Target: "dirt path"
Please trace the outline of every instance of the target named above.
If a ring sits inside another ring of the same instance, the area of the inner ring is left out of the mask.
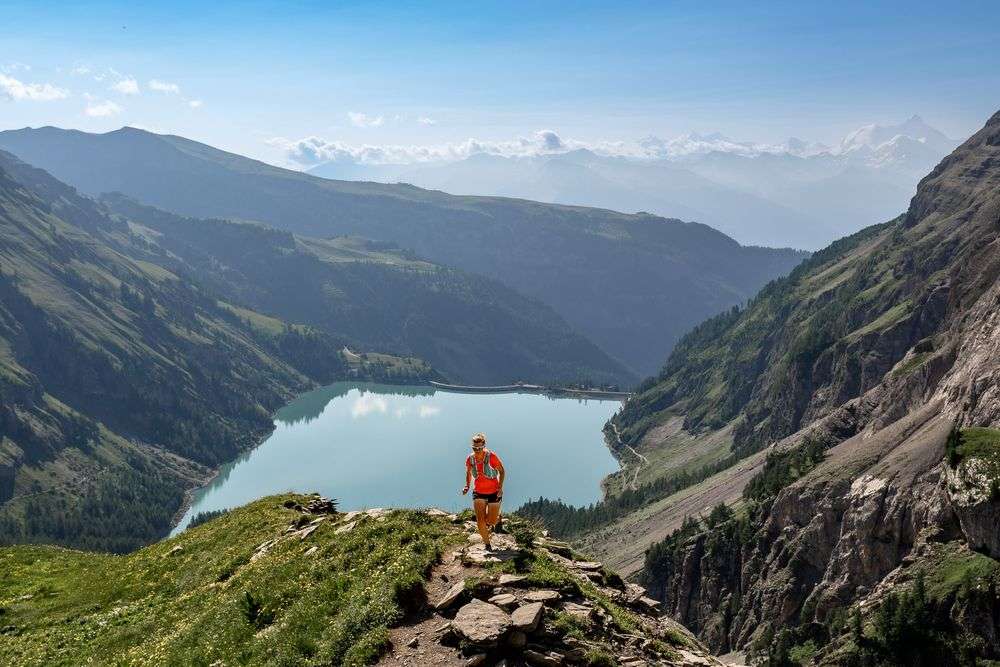
[[[391,650],[382,657],[378,665],[415,667],[426,665],[463,666],[466,661],[457,649],[444,646],[435,640],[441,628],[448,623],[449,619],[436,612],[429,605],[426,609],[403,625],[390,630]],[[456,582],[475,574],[479,569],[464,565],[458,557],[463,545],[454,548],[443,555],[442,562],[435,565],[426,583],[427,598],[431,604],[440,599]]]
[[[622,440],[617,426],[614,422],[610,422],[613,431],[619,448],[623,447],[636,456],[641,463],[636,464],[631,480],[625,483],[625,488],[634,490],[638,490],[638,478],[643,466],[648,464],[648,459],[629,445],[625,445]]]

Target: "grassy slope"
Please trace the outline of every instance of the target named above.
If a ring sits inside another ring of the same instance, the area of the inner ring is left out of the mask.
[[[369,661],[387,641],[386,626],[402,618],[403,607],[448,540],[447,523],[416,512],[400,511],[380,522],[364,521],[355,530],[341,535],[326,521],[305,542],[297,537],[279,542],[262,558],[250,562],[257,546],[278,536],[300,513],[284,508],[282,502],[302,497],[281,496],[266,498],[170,539],[126,556],[92,554],[49,547],[13,547],[0,550],[0,624],[6,626],[0,646],[0,663],[26,665],[77,665],[114,656],[124,663],[137,665],[234,663],[247,664],[289,664],[309,660],[317,664],[361,664]],[[245,606],[247,592],[263,607],[253,623]],[[318,551],[305,555],[315,545]]]
[[[466,544],[469,536],[462,523],[412,510],[397,510],[380,517],[354,517],[353,530],[342,531],[344,515],[300,513],[313,497],[288,494],[260,499],[166,540],[122,557],[51,548],[23,546],[0,548],[0,663],[24,665],[72,665],[100,663],[110,660],[129,665],[210,664],[371,664],[388,648],[389,628],[424,619],[425,583],[444,552]],[[524,587],[558,589],[564,596],[582,598],[608,616],[607,629],[586,635],[591,645],[611,647],[606,631],[623,640],[622,633],[649,639],[643,649],[677,659],[682,649],[693,659],[703,649],[676,625],[635,612],[578,573],[572,574],[555,556],[523,544],[520,558],[454,574],[465,578],[466,590],[473,594],[486,578],[503,572],[525,574]],[[552,609],[545,615],[555,632],[582,638],[586,624],[565,613]],[[288,531],[291,526],[310,526],[318,519],[317,529],[305,536]],[[661,628],[658,640],[648,634],[653,626]],[[620,579],[610,570],[603,570],[609,580]],[[453,662],[464,662],[453,652]],[[421,643],[435,641],[423,635]]]

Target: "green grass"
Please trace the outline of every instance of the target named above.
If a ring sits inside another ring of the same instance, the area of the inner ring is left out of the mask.
[[[971,460],[978,460],[985,465],[984,471],[995,487],[1000,480],[1000,429],[980,427],[971,427],[960,430],[957,435],[953,433],[949,439],[948,450],[949,463],[954,467]]]
[[[961,430],[961,442],[958,451],[962,458],[975,457],[986,459],[993,459],[1000,455],[1000,429],[973,427]]]
[[[445,522],[411,511],[397,511],[381,522],[366,518],[348,533],[336,535],[330,517],[306,540],[287,536],[251,563],[256,547],[283,534],[288,523],[302,515],[281,506],[294,496],[274,496],[257,501],[173,538],[126,556],[112,556],[45,547],[13,547],[0,549],[0,627],[4,628],[0,648],[0,663],[16,665],[74,665],[104,662],[111,656],[122,663],[139,665],[282,664],[369,664],[387,644],[389,626],[400,619],[418,594],[422,580],[454,533]],[[319,549],[308,557],[305,552],[315,545]]]
[[[895,305],[884,312],[878,317],[866,325],[850,333],[846,338],[849,340],[855,340],[869,333],[879,332],[889,328],[903,319],[912,311],[912,301],[908,299]]]
[[[925,352],[914,354],[907,359],[896,366],[892,371],[892,377],[902,377],[911,373],[923,365],[933,354]]]
[[[1000,562],[982,554],[958,548],[950,544],[945,546],[943,552],[935,557],[931,567],[925,568],[925,583],[928,597],[932,600],[940,601],[962,591],[963,587],[980,584],[987,581],[1000,579]]]

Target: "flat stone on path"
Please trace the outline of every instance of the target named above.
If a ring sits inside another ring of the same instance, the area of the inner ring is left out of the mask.
[[[563,664],[562,660],[554,655],[548,655],[532,650],[527,650],[523,652],[523,657],[528,664],[537,667],[559,667]]]
[[[599,562],[587,561],[573,561],[571,564],[574,568],[582,570],[590,571],[594,571],[599,570],[603,567],[603,564]]]
[[[494,646],[511,625],[511,617],[503,610],[495,605],[474,598],[471,602],[460,608],[452,623],[452,627],[459,635],[475,645]]]
[[[582,621],[587,622],[591,621],[595,610],[591,607],[567,601],[561,602],[561,609],[566,613]]]
[[[660,609],[661,603],[658,601],[653,599],[646,596],[643,596],[639,598],[638,602],[649,611],[653,613],[658,613]]]
[[[515,585],[527,579],[527,575],[502,574],[499,578],[498,585],[501,586]]]
[[[508,593],[502,593],[490,597],[488,601],[491,603],[506,609],[507,609],[517,604],[517,599],[515,595]]]
[[[463,579],[453,585],[435,605],[435,609],[442,610],[451,606],[461,596],[465,589],[465,580]]]
[[[543,611],[543,602],[531,602],[516,609],[511,615],[513,628],[526,632],[533,632],[537,627],[541,619]]]
[[[561,597],[560,593],[553,590],[543,589],[529,592],[525,596],[525,600],[529,602],[539,602],[544,603],[553,602],[559,600]]]
[[[641,597],[645,596],[646,590],[641,586],[630,582],[626,582],[626,593],[627,601],[631,604],[638,602]]]

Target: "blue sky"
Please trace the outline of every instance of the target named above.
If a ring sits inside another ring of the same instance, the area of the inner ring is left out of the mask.
[[[997,47],[1000,2],[903,3],[469,2],[212,3],[7,3],[0,0],[0,129],[50,124],[101,132],[129,124],[182,135],[275,162],[284,160],[282,141],[314,136],[355,145],[439,145],[467,140],[510,141],[547,129],[579,141],[633,141],[648,135],[670,137],[688,131],[721,132],[737,139],[776,143],[790,136],[833,143],[860,124],[898,122],[915,113],[956,139],[973,132],[1000,106],[1000,51]]]

